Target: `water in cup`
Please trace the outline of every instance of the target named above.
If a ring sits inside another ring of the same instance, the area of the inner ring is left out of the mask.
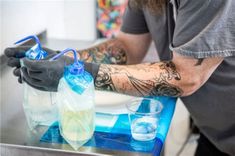
[[[132,136],[135,140],[142,141],[148,141],[152,140],[156,137],[158,125],[158,122],[163,106],[158,100],[151,98],[137,98],[132,100],[128,103],[126,105],[128,112],[129,121],[131,126],[131,132]]]
[[[141,117],[143,118],[138,118],[134,119],[134,120],[131,124],[131,129],[133,138],[137,140],[144,141],[148,141],[154,139],[156,135],[157,123],[156,119],[155,119],[151,117]]]

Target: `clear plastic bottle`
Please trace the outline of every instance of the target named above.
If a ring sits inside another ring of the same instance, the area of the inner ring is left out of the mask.
[[[57,104],[59,112],[59,119],[60,133],[69,144],[76,150],[90,139],[93,135],[95,126],[94,121],[95,112],[94,109],[94,86],[93,77],[89,73],[84,70],[84,64],[77,60],[76,50],[71,49],[66,49],[52,59],[52,60],[57,58],[67,52],[72,51],[74,52],[74,63],[71,65],[65,67],[64,74],[59,83],[57,95]]]
[[[24,95],[23,104],[24,110],[27,120],[29,127],[32,131],[37,125],[42,125],[49,126],[58,119],[57,110],[55,100],[55,93],[51,92],[44,91],[38,90],[30,86],[26,83],[24,83]],[[42,49],[40,43],[39,38],[38,40],[37,36],[32,35],[34,36],[29,36],[20,40],[15,43],[16,44],[23,42],[30,39],[34,39],[36,41],[36,45],[29,49],[25,54],[27,58],[37,60],[43,59],[47,56],[47,52]],[[21,61],[21,66],[24,66],[22,62]]]

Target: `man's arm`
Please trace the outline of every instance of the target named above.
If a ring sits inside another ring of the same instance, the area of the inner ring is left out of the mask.
[[[116,38],[112,39],[111,39],[102,43],[90,48],[82,50],[79,50],[80,55],[80,59],[86,62],[90,62],[108,64],[126,64],[127,60],[126,52],[126,48],[122,41]]]
[[[123,66],[119,65],[106,65],[102,64],[99,69],[98,74],[95,80],[95,86],[97,89],[113,91],[126,94],[137,96],[171,96],[175,97],[186,96],[190,95],[197,90],[206,82],[213,72],[222,61],[222,58],[209,58],[205,59],[198,64],[198,59],[189,58],[176,53],[175,52],[172,61],[153,63],[149,63],[134,65],[127,65]]]
[[[118,37],[115,38],[89,48],[83,50],[79,50],[80,55],[81,59],[85,61],[86,62],[101,63],[106,64],[129,64],[140,63],[141,61],[144,57],[149,47],[151,40],[149,33],[143,34],[134,35],[121,32],[116,36]]]

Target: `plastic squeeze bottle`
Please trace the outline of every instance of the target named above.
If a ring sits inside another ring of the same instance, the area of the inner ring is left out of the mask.
[[[37,125],[44,125],[49,126],[58,119],[57,111],[55,102],[53,96],[54,98],[56,94],[52,92],[50,92],[38,90],[30,86],[26,83],[22,83],[24,84],[24,93],[23,106],[29,127],[32,131]],[[35,40],[36,44],[25,53],[25,57],[30,58],[28,59],[38,60],[43,59],[47,56],[47,52],[42,49],[41,46],[40,42],[37,36],[32,35],[22,39],[16,42],[15,44],[18,44],[27,40],[31,39]],[[20,66],[24,66],[22,61]]]
[[[69,144],[76,150],[85,143],[91,138],[94,132],[94,126],[95,128],[94,119],[95,114],[94,109],[94,82],[93,78],[89,73],[84,70],[84,65],[82,61],[78,61],[76,51],[68,48],[63,51],[59,54],[52,58],[51,60],[54,60],[68,52],[72,51],[74,54],[74,63],[66,67],[65,65],[64,74],[59,83],[57,95],[57,104],[59,112],[59,121],[60,133]]]

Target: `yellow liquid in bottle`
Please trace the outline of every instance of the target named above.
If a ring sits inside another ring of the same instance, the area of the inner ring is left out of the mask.
[[[60,115],[61,113],[61,125],[62,133],[63,137],[70,141],[79,142],[85,141],[89,140],[92,136],[94,131],[94,109],[92,108],[86,109],[79,111],[77,111],[69,110],[65,108],[66,109],[62,109]]]

